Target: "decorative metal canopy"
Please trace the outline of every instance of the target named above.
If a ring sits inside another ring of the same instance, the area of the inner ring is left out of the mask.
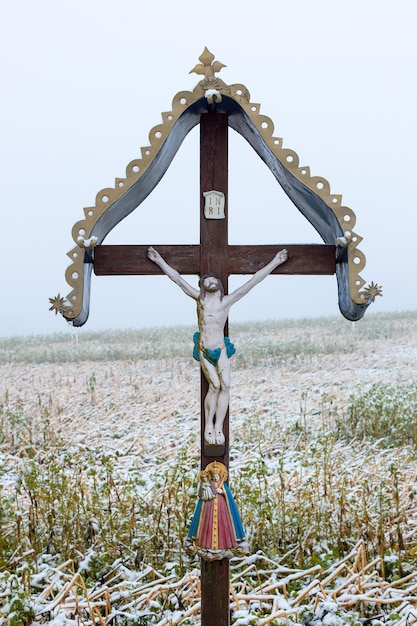
[[[360,273],[365,266],[365,255],[357,248],[363,239],[354,231],[356,220],[354,212],[342,203],[342,196],[331,192],[329,182],[321,176],[312,176],[309,167],[300,165],[296,152],[283,146],[282,139],[274,135],[274,125],[271,119],[260,112],[260,104],[252,103],[248,89],[242,84],[227,85],[215,75],[224,67],[206,48],[191,72],[204,76],[192,91],[181,91],[173,98],[171,111],[162,113],[162,121],[149,132],[149,146],[141,148],[141,156],[128,164],[125,178],[116,178],[114,188],[105,188],[97,193],[95,206],[84,209],[84,218],[76,223],[71,231],[76,246],[68,253],[71,263],[66,272],[66,280],[72,289],[65,299],[59,295],[50,299],[51,309],[61,313],[72,325],[81,326],[87,321],[89,309],[91,273],[94,261],[94,250],[117,224],[138,207],[153,190],[164,175],[186,136],[200,121],[201,114],[211,111],[227,113],[228,125],[243,136],[266,164],[292,202],[319,233],[324,243],[336,246],[336,271],[340,312],[349,320],[361,319],[369,305],[381,291],[380,287],[373,283],[366,287]]]

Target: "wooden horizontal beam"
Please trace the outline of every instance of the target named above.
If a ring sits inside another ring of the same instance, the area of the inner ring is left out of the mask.
[[[335,246],[322,244],[281,244],[277,245],[264,245],[260,246],[250,245],[230,245],[228,263],[229,274],[253,274],[273,259],[276,253],[285,247],[288,252],[288,260],[274,270],[271,274],[292,274],[303,275],[334,274],[336,265]]]
[[[94,271],[96,275],[159,275],[163,272],[155,263],[149,260],[148,255],[149,245],[101,245],[94,248]],[[199,274],[200,260],[200,245],[156,245],[154,246],[166,261],[182,274]]]
[[[272,274],[323,275],[330,275],[335,273],[335,246],[326,244],[280,244],[276,245],[228,245],[228,274],[252,274],[269,262],[280,249],[287,248],[289,255],[288,261],[274,270]],[[156,264],[149,260],[147,255],[148,245],[99,245],[94,248],[93,255],[94,271],[97,276],[112,275],[158,275],[162,273],[160,269]],[[166,261],[171,265],[181,274],[200,275],[200,245],[154,245]]]

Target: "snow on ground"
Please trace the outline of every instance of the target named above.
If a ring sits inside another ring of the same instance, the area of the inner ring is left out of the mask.
[[[4,419],[5,434],[0,449],[3,470],[0,479],[4,490],[12,488],[22,459],[42,456],[45,438],[50,442],[54,437],[70,451],[83,446],[116,456],[119,470],[127,470],[131,467],[144,470],[144,493],[153,487],[147,472],[156,460],[167,466],[186,440],[189,458],[199,458],[199,367],[191,357],[191,335],[180,338],[185,344],[185,356],[171,356],[170,344],[149,358],[106,358],[108,348],[100,337],[99,359],[88,360],[89,341],[81,335],[77,344],[66,337],[66,353],[72,353],[72,359],[65,363],[54,357],[54,345],[48,346],[44,357],[27,362],[13,358],[13,349],[8,343],[4,348],[10,358],[0,364],[0,399],[4,417],[8,411],[14,420]],[[231,479],[256,452],[249,440],[264,427],[277,429],[278,436],[297,425],[304,430],[321,426],[331,412],[343,410],[352,395],[356,396],[376,383],[405,384],[416,380],[417,336],[417,316],[407,315],[366,319],[358,323],[305,321],[298,324],[257,325],[255,334],[250,325],[237,327],[233,336],[238,352],[232,363],[232,386],[230,410]],[[310,597],[311,624],[347,624],[341,608],[359,607],[357,595],[362,593],[362,604],[372,596],[384,615],[380,623],[388,623],[386,608],[395,590],[384,582],[379,573],[366,566],[368,587],[364,586],[364,570],[359,563],[367,551],[360,542],[345,563],[333,566],[340,574],[340,592],[334,592],[335,577],[325,571],[328,589],[318,570],[310,573],[292,571],[303,581],[296,596],[289,598],[280,570],[284,565],[272,558],[265,578],[271,588],[271,580],[281,577],[277,596],[271,590],[271,618],[251,622],[256,592],[250,605],[241,583],[233,588],[234,624],[266,624],[281,619],[302,618],[301,603]],[[157,572],[153,576],[168,588],[174,582],[194,598],[188,610],[190,623],[198,623],[198,575],[198,571],[179,581]],[[399,624],[415,624],[417,579],[411,576],[411,587],[398,591],[403,601]],[[129,583],[118,569],[116,587],[126,595],[125,608],[133,606],[129,599],[140,596],[137,576]],[[170,615],[147,623],[169,624],[186,623],[186,612],[174,608]],[[156,591],[142,606],[138,600],[132,613],[144,619],[158,598]],[[65,622],[64,613],[51,611],[49,623],[53,625],[79,623],[69,618]],[[294,455],[290,451],[285,457],[288,476],[294,476]],[[275,443],[267,453],[271,472],[277,463]],[[57,588],[63,589],[72,579],[55,572]],[[417,466],[409,461],[407,478],[411,490]],[[22,422],[25,426],[25,436],[15,441],[13,431],[22,431]],[[84,559],[72,577],[81,576],[85,563]],[[417,526],[416,510],[409,507],[408,512]],[[348,447],[340,445],[340,454],[350,455]],[[28,352],[37,353],[28,338]],[[105,596],[103,589],[96,590],[96,597]],[[44,580],[52,581],[49,569]],[[244,566],[251,567],[250,557]]]

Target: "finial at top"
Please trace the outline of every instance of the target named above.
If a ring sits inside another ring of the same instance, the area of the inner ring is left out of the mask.
[[[204,76],[207,82],[207,83],[213,84],[217,79],[214,74],[220,72],[222,68],[227,66],[216,60],[214,55],[205,47],[205,48],[199,59],[202,62],[198,64],[188,73],[196,73]]]

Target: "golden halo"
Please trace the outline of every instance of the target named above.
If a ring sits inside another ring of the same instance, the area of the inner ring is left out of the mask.
[[[226,467],[223,463],[216,461],[214,461],[206,466],[205,471],[209,473],[211,476],[216,473],[219,474],[220,477],[222,481],[227,481],[228,475],[228,471]]]

